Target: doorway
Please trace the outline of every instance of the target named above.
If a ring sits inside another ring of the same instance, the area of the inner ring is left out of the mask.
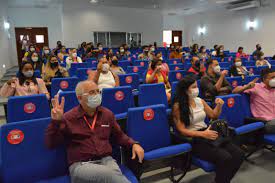
[[[170,47],[170,44],[173,44],[177,46],[182,46],[182,31],[166,30],[164,30],[163,33],[163,46],[166,47]]]
[[[24,55],[25,49],[28,49],[28,46],[31,44],[35,44],[38,49],[41,50],[44,46],[48,46],[49,45],[48,38],[48,28],[46,27],[16,27],[15,30],[15,34],[17,50],[18,65],[20,65],[22,61],[22,59]],[[23,37],[26,41],[24,44],[23,42]],[[22,42],[24,45],[25,46],[22,46]]]

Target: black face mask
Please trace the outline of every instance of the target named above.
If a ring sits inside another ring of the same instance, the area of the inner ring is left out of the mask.
[[[112,65],[113,65],[117,66],[118,64],[118,60],[112,60]]]
[[[197,68],[200,68],[200,62],[198,60],[195,64],[196,69]]]
[[[258,47],[259,52],[262,48],[260,47]]]
[[[54,68],[58,66],[58,62],[52,62],[54,63],[50,63],[50,65],[53,69]]]
[[[180,52],[180,49],[176,49],[177,52]]]

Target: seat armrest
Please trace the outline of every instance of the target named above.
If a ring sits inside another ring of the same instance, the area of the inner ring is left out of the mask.
[[[252,117],[248,117],[244,119],[244,124],[249,124],[257,122],[263,122],[265,125],[267,122],[267,121]]]

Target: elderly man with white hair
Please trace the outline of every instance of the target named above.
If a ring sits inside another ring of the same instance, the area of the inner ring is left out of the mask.
[[[52,102],[53,108],[51,112],[52,120],[46,131],[46,143],[49,148],[54,148],[61,144],[65,144],[67,149],[68,163],[70,165],[69,169],[72,183],[87,183],[91,182],[100,183],[124,183],[129,182],[126,177],[123,176],[116,162],[112,157],[112,147],[110,143],[110,136],[118,144],[127,148],[132,148],[132,159],[138,158],[141,163],[144,157],[144,150],[139,144],[125,134],[123,132],[117,122],[116,122],[114,114],[109,110],[101,106],[101,95],[98,87],[93,81],[83,81],[78,84],[76,88],[76,94],[80,104],[71,110],[64,114],[64,109],[65,101],[63,97],[60,104],[56,95]]]

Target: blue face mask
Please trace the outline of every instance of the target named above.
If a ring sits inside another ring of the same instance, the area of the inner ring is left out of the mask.
[[[26,71],[28,72],[23,72],[23,74],[25,77],[30,78],[33,76],[34,72],[32,71]]]
[[[97,95],[89,96],[88,99],[87,105],[91,108],[93,109],[96,108],[101,105],[102,98],[101,94],[95,94]]]

